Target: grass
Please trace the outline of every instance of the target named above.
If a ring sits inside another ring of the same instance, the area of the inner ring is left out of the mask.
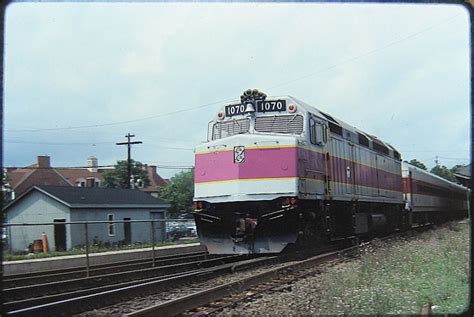
[[[4,251],[3,256],[3,261],[12,261],[45,258],[61,256],[78,255],[87,253],[85,247],[79,247],[64,251],[57,251],[45,253],[17,254],[12,254]],[[96,245],[89,246],[89,254],[98,253],[112,251],[129,250],[133,249],[152,248],[152,243],[146,244],[128,245],[120,247],[114,247],[94,246]],[[158,247],[170,245],[196,243],[200,241],[196,238],[197,239],[181,240],[168,240],[163,242],[155,243],[155,247]]]
[[[354,261],[347,262],[330,267],[321,276],[320,283],[316,286],[318,290],[318,314],[419,314],[423,305],[431,303],[434,314],[461,313],[467,309],[469,292],[469,224],[462,224],[452,223],[436,230],[431,230],[415,237],[398,239],[390,242],[375,242],[375,246],[366,247],[362,252],[362,257]]]

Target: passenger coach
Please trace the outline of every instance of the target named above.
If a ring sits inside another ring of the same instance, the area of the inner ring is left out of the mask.
[[[465,217],[468,209],[469,191],[463,186],[450,182],[445,179],[409,164],[403,161],[402,169],[404,192],[406,203],[406,208],[411,216],[410,223],[415,224],[421,224],[429,222],[440,223],[450,220]]]

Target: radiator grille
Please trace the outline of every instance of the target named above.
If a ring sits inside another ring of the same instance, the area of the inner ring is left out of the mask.
[[[300,115],[277,115],[275,116],[256,117],[255,126],[255,130],[258,132],[280,133],[289,134],[301,134],[303,131],[303,117]]]
[[[213,127],[213,140],[219,139],[238,134],[245,133],[249,132],[250,126],[250,122],[249,118],[244,118],[246,119],[241,119],[229,121],[215,123]]]

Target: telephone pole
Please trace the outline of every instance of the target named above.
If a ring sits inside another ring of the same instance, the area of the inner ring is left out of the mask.
[[[128,133],[128,134],[124,136],[127,138],[127,142],[117,142],[116,145],[127,145],[128,149],[127,164],[127,188],[131,188],[130,182],[131,176],[131,145],[134,144],[140,144],[144,142],[140,141],[131,141],[130,139],[134,137],[135,137],[135,135]]]

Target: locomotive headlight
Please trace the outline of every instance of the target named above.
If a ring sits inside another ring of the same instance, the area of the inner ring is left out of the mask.
[[[288,110],[291,114],[292,113],[296,112],[297,108],[295,105],[291,104],[288,106]]]
[[[204,207],[204,203],[201,201],[196,201],[198,202],[194,202],[194,206],[195,210],[202,210]]]

